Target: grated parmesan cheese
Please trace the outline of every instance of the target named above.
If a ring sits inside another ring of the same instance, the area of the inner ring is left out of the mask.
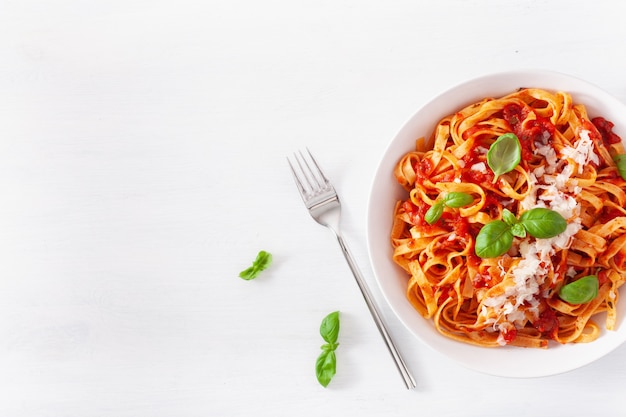
[[[555,149],[549,145],[544,145],[536,148],[535,155],[539,155],[544,157],[547,163],[546,169],[549,173],[553,173],[555,171],[557,163],[557,158]]]
[[[574,148],[569,146],[562,149],[561,154],[566,157],[572,159],[578,166],[578,174],[583,174],[585,164],[592,162],[599,165],[599,158],[594,149],[594,145],[588,130],[581,130],[579,140],[574,144]]]
[[[552,266],[551,257],[559,250],[567,249],[571,244],[574,236],[582,228],[580,216],[580,205],[572,194],[579,194],[581,189],[572,177],[575,167],[568,162],[567,157],[578,166],[578,174],[583,173],[584,165],[590,162],[600,163],[598,157],[595,153],[589,131],[581,130],[579,139],[573,147],[565,147],[558,159],[556,150],[546,141],[542,144],[536,143],[535,155],[543,156],[547,164],[534,170],[529,175],[529,193],[520,203],[522,210],[526,211],[536,207],[550,208],[563,216],[569,222],[564,232],[552,238],[546,239],[534,239],[527,237],[519,243],[518,250],[521,260],[511,271],[513,284],[506,289],[503,294],[485,299],[480,313],[488,324],[492,324],[494,331],[501,330],[499,341],[503,343],[502,332],[511,325],[523,326],[528,319],[532,320],[538,317],[540,289],[549,275]],[[575,274],[575,270],[571,268],[567,270],[568,275]],[[502,274],[504,269],[498,264]],[[523,304],[525,309],[519,309]]]
[[[478,162],[480,163],[476,163],[471,166],[470,169],[474,171],[477,171],[484,174],[487,173],[487,167],[485,163],[483,162]]]

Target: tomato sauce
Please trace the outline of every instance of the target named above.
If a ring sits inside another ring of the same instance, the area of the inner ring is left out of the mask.
[[[492,183],[494,178],[493,170],[492,172],[491,169],[487,169],[484,173],[476,170],[471,169],[471,166],[467,168],[464,168],[461,172],[461,180],[464,182],[474,183],[479,185],[485,183]]]
[[[492,286],[491,283],[491,276],[489,275],[485,275],[479,274],[474,277],[472,281],[475,288],[489,288]]]
[[[456,210],[452,212],[444,212],[441,218],[443,225],[450,231],[455,233],[459,238],[468,239],[470,236],[469,232],[470,226],[467,218],[461,216]]]
[[[441,293],[438,298],[437,303],[439,305],[440,305],[449,298],[454,296],[455,292],[454,292],[453,286],[448,284],[441,287]]]
[[[533,157],[533,151],[535,146],[535,142],[539,142],[544,143],[552,137],[555,131],[555,127],[548,119],[535,114],[535,119],[526,120],[529,115],[532,111],[532,109],[513,103],[504,106],[503,111],[503,117],[509,124],[512,130],[516,135],[520,141],[522,152],[521,157],[523,161],[530,161]]]
[[[433,168],[431,161],[427,159],[423,159],[418,162],[416,162],[413,166],[416,176],[416,182],[423,185],[424,180],[429,178],[430,173]]]
[[[467,218],[459,215],[457,215],[457,219],[455,220],[453,224],[454,230],[457,235],[466,238],[470,237],[469,236],[469,232],[470,226]]]
[[[498,216],[501,210],[502,206],[501,197],[493,192],[486,192],[485,197],[485,202],[482,211],[487,213],[492,219]]]
[[[501,327],[500,334],[505,343],[508,344],[510,343],[516,338],[517,334],[517,329],[511,325],[510,329],[509,327]]]
[[[559,327],[559,323],[556,314],[552,308],[546,306],[545,310],[541,313],[538,319],[533,324],[534,327],[546,337],[553,340],[556,336]]]
[[[600,287],[605,284],[609,282],[608,274],[607,274],[606,270],[601,270],[597,275],[598,279],[598,283]]]
[[[618,209],[606,206],[605,205],[600,213],[599,221],[604,224],[618,217],[624,216],[624,213]]]
[[[475,143],[472,149],[468,153],[464,155],[462,159],[466,167],[469,167],[474,164],[481,161],[481,158],[482,153],[480,153],[478,148],[481,144]],[[483,158],[482,158],[483,161],[485,159]],[[489,147],[484,147],[487,148]]]
[[[620,251],[614,257],[615,265],[620,269],[624,269],[626,260],[626,255],[624,252]]]
[[[428,225],[424,220],[425,214],[430,207],[424,202],[420,201],[420,205],[416,205],[411,201],[406,200],[402,205],[404,212],[408,214],[411,224],[419,226]]]
[[[468,264],[477,269],[482,262],[482,259],[476,255],[475,255],[472,253],[471,253],[467,255],[467,260]]]
[[[619,143],[621,142],[621,138],[616,134],[612,131],[614,124],[607,120],[602,117],[596,117],[591,120],[592,124],[598,129],[602,138],[604,145],[608,147],[609,145]]]

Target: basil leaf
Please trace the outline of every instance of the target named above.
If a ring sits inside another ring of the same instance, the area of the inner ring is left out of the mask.
[[[511,226],[512,226],[519,223],[518,219],[515,216],[510,210],[506,209],[504,209],[502,214],[502,218],[504,222]]]
[[[339,343],[325,343],[319,348],[324,351],[332,351],[336,350],[339,345]]]
[[[512,133],[507,133],[500,136],[490,147],[487,154],[487,163],[494,173],[494,183],[499,175],[512,171],[521,162],[521,145],[517,136]]]
[[[559,296],[562,300],[572,304],[581,304],[586,303],[594,299],[598,295],[599,283],[597,276],[593,275],[589,275],[572,282],[562,287],[559,291]]]
[[[620,154],[613,157],[613,159],[617,166],[618,171],[622,179],[626,180],[626,154]]]
[[[272,255],[265,251],[260,251],[257,255],[256,259],[253,262],[252,266],[240,272],[239,277],[245,280],[251,280],[257,277],[261,271],[265,270],[271,264],[272,260]]]
[[[475,199],[469,194],[462,192],[449,192],[444,198],[444,203],[447,207],[454,208],[458,208],[470,205]]]
[[[551,238],[565,231],[567,224],[566,220],[558,213],[550,209],[538,207],[525,212],[521,215],[519,221],[530,235],[536,238]]]
[[[334,352],[338,345],[337,340],[340,327],[339,312],[338,310],[327,315],[322,321],[320,327],[320,334],[327,343],[321,346],[322,351],[318,357],[316,363],[316,374],[318,381],[322,386],[326,387],[335,374],[336,370],[336,356]]]
[[[525,238],[527,233],[525,228],[524,227],[521,223],[516,223],[512,225],[511,226],[511,232],[513,236],[521,238]]]
[[[427,223],[432,225],[439,220],[443,213],[444,205],[443,201],[438,201],[429,208],[425,214],[424,219]]]
[[[336,372],[336,356],[334,350],[323,350],[316,360],[316,376],[318,381],[323,387],[327,387]]]
[[[320,334],[325,341],[330,345],[335,347],[338,337],[340,326],[339,315],[339,311],[335,311],[327,315],[322,321],[320,328]]]
[[[511,247],[513,240],[513,235],[511,232],[511,227],[503,221],[499,220],[494,220],[481,228],[476,238],[475,245],[475,254],[482,258],[492,258],[497,257],[507,252]]]

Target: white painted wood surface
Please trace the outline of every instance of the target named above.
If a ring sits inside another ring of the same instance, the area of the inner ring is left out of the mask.
[[[365,230],[369,183],[386,144],[415,110],[442,89],[484,73],[519,68],[546,68],[585,78],[626,102],[625,24],[621,6],[612,0],[515,0],[359,1],[145,0],[3,0],[0,9],[0,415],[20,417],[183,416],[292,416],[296,415],[427,416],[624,415],[625,346],[587,367],[561,375],[538,379],[502,379],[467,370],[425,347],[404,329],[383,300],[367,261]],[[342,195],[346,237],[417,380],[417,390],[405,390],[332,236],[308,217],[297,194],[284,157],[307,145],[320,159]],[[317,326],[324,315],[338,308],[342,313],[337,375],[326,390],[317,384],[313,367],[321,342]],[[258,280],[247,282],[236,277],[262,248],[274,253],[274,264]]]

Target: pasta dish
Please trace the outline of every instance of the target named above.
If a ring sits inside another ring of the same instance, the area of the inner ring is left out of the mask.
[[[442,119],[430,136],[417,139],[415,150],[405,154],[395,167],[394,176],[407,193],[407,198],[396,203],[391,234],[394,262],[403,268],[408,276],[406,291],[408,299],[419,314],[432,321],[439,332],[452,339],[480,346],[495,347],[507,345],[546,348],[551,340],[561,344],[593,341],[600,336],[602,326],[609,330],[616,329],[618,292],[626,277],[626,152],[611,122],[601,117],[590,118],[584,105],[573,102],[570,93],[524,88],[500,98],[486,98]],[[601,312],[606,322],[600,325],[592,320]]]

